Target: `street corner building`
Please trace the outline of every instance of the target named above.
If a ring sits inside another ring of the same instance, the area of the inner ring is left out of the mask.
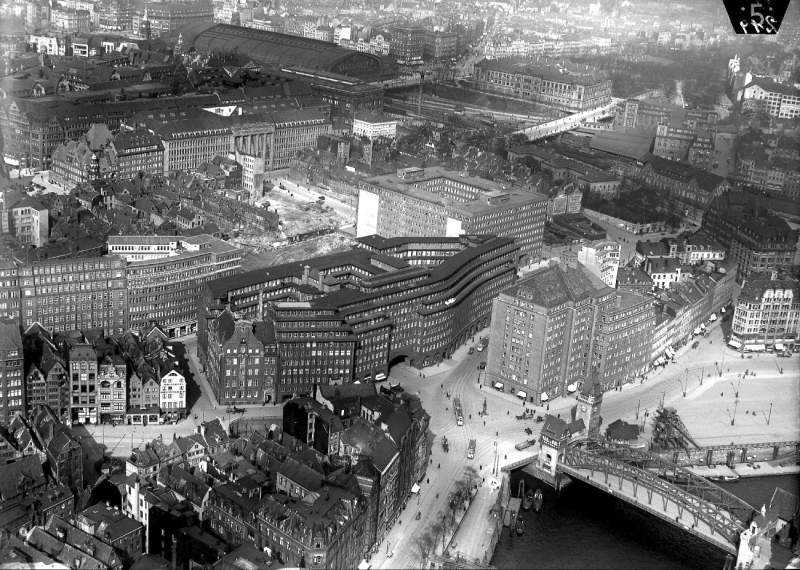
[[[553,264],[548,267],[536,270],[503,292],[494,300],[489,348],[484,384],[538,405],[545,405],[550,399],[576,392],[590,377],[605,390],[633,381],[644,373],[649,363],[655,314],[650,298],[628,291],[615,291],[581,264],[574,266]]]
[[[361,180],[358,185],[358,202],[356,233],[358,237],[376,234],[391,238],[407,236],[438,237],[455,237],[462,234],[473,235],[489,234],[512,238],[520,245],[521,264],[539,260],[548,206],[547,197],[459,172],[438,167],[424,168],[411,167],[397,170],[396,174],[381,175]]]
[[[264,346],[274,343],[277,356],[274,394],[260,392],[259,399],[271,396],[274,401],[283,401],[295,395],[311,395],[315,385],[342,384],[385,377],[391,364],[403,361],[420,368],[441,362],[478,331],[488,327],[492,299],[514,282],[520,249],[512,239],[492,236],[467,236],[448,238],[388,238],[369,236],[360,238],[352,250],[239,274],[207,283],[198,305],[198,355],[220,404],[253,402],[256,381],[261,389],[267,384],[265,362],[255,362],[255,358],[272,358]],[[231,318],[254,320],[254,325],[242,326],[242,331],[234,336]]]

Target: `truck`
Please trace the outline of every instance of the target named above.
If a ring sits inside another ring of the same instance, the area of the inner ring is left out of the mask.
[[[458,426],[464,426],[463,419],[463,413],[459,398],[454,398],[453,405],[454,413]]]
[[[469,446],[467,451],[467,455],[468,459],[473,459],[474,457],[476,445],[476,440],[472,438],[469,442]]]

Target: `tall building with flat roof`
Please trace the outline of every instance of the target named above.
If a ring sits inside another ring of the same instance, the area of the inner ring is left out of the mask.
[[[501,391],[509,392],[539,406],[556,397],[575,392],[591,374],[596,337],[599,330],[602,309],[615,305],[616,292],[580,266],[576,268],[556,264],[535,271],[501,293],[493,302],[490,339],[484,384]]]
[[[189,237],[163,236],[108,236],[109,253],[118,255],[127,261],[127,286],[128,290],[129,326],[137,329],[145,326],[149,321],[154,320],[171,336],[181,336],[195,332],[197,323],[197,298],[202,292],[205,281],[234,274],[240,269],[242,253],[240,249],[222,240],[206,235]]]
[[[717,197],[712,200],[703,218],[703,229],[710,237],[729,249],[728,258],[738,263],[738,282],[752,274],[773,270],[782,265],[791,265],[795,254],[798,240],[798,231],[791,228],[785,220],[758,204],[758,197],[742,192],[731,191]]]
[[[797,345],[800,328],[800,286],[796,280],[786,277],[780,277],[774,272],[766,272],[752,275],[745,279],[735,308],[730,341],[731,346],[749,351],[763,351],[768,347],[773,347],[776,351],[791,350]]]
[[[18,323],[5,318],[0,318],[0,370],[3,380],[0,384],[0,423],[7,426],[17,411],[25,416],[25,399],[23,383],[23,347],[21,331]]]
[[[514,282],[519,248],[511,239],[484,235],[447,238],[385,238],[375,235],[360,238],[354,250],[239,274],[208,282],[198,304],[198,354],[203,367],[215,365],[210,357],[221,354],[208,345],[221,335],[210,332],[212,324],[226,309],[255,321],[271,321],[278,353],[276,399],[280,401],[294,394],[311,394],[315,384],[336,384],[386,377],[390,363],[406,360],[415,367],[426,367],[444,360],[469,338],[488,325],[492,298]],[[227,393],[224,381],[214,388],[218,401],[228,403],[234,395]]]
[[[520,253],[523,264],[539,260],[547,211],[547,197],[518,189],[507,189],[504,185],[476,177],[463,175],[437,167],[424,169],[412,168],[398,170],[396,174],[388,174],[365,179],[359,182],[356,233],[358,237],[375,234],[389,238],[405,236],[434,237],[456,237],[462,235],[483,235],[488,234],[512,238],[521,248]]]

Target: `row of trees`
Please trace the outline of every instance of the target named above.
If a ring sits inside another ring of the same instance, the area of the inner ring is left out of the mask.
[[[447,545],[450,531],[455,531],[456,525],[456,517],[459,511],[466,508],[472,497],[472,489],[479,476],[475,467],[467,466],[464,471],[462,478],[454,480],[453,486],[448,496],[448,508],[445,512],[435,515],[423,532],[418,538],[416,544],[416,549],[422,563],[421,568],[427,567],[429,558],[433,555],[441,541],[441,549],[443,556]]]

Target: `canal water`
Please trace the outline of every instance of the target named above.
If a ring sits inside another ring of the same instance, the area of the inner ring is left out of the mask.
[[[522,513],[525,524],[524,535],[520,537],[504,528],[492,562],[496,568],[523,569],[577,569],[610,568],[619,569],[722,570],[725,562],[725,552],[663,521],[582,482],[573,482],[558,496],[553,489],[518,470],[511,477],[511,492],[516,496],[520,479],[524,478],[526,487],[541,488],[545,497],[543,509],[537,514],[532,510]],[[800,479],[795,475],[743,479],[722,486],[758,509],[770,500],[777,486],[800,496]]]

